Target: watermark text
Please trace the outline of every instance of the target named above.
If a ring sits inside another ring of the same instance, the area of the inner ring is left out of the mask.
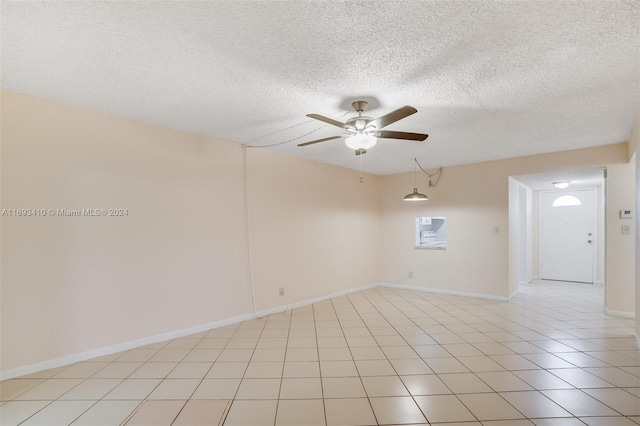
[[[81,217],[122,217],[129,216],[129,209],[123,208],[81,208],[77,209],[57,208],[5,208],[0,211],[2,217]]]

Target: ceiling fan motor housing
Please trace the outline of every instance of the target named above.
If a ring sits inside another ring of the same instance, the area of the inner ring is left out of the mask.
[[[352,107],[358,112],[363,112],[366,108],[368,104],[368,102],[364,101],[356,101],[352,103]]]

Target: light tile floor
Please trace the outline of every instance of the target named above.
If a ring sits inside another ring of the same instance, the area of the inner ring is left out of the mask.
[[[388,425],[409,424],[521,426],[600,425],[612,426],[640,424],[640,355],[633,337],[633,320],[604,316],[602,288],[583,284],[539,282],[521,287],[520,293],[510,303],[385,288],[376,288],[270,316],[7,381],[0,383],[0,424],[5,425],[230,425]]]

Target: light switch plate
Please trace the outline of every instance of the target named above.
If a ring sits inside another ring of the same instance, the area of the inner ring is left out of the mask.
[[[632,210],[628,210],[624,209],[622,210],[620,210],[620,218],[631,218],[633,217]]]
[[[621,227],[621,231],[622,235],[630,235],[630,226],[628,225],[622,225]]]

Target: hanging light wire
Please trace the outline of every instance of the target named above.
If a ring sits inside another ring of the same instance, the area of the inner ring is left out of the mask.
[[[429,177],[429,187],[434,187],[438,184],[442,174],[443,169],[441,167],[436,171],[432,173],[429,172],[422,167],[418,161],[414,156],[414,160],[417,165],[421,170],[423,172]],[[435,176],[437,176],[437,178],[434,184],[431,179],[431,178]]]
[[[326,127],[329,124],[325,124],[311,131],[304,134],[285,141],[266,145],[252,145],[244,144],[248,148],[268,148],[283,145],[299,140],[308,136]],[[280,131],[274,133],[277,133],[291,129],[308,123],[317,122],[316,120],[311,119],[299,124]],[[341,115],[336,118],[341,118],[345,116],[352,111],[346,111]]]

